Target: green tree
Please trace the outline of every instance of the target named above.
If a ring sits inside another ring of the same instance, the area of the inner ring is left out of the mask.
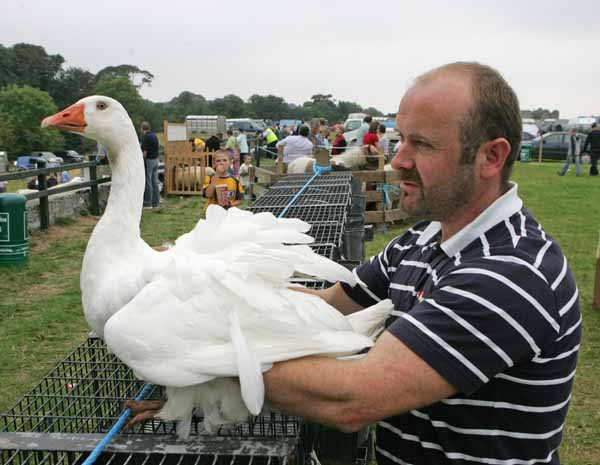
[[[373,107],[369,107],[365,109],[364,112],[372,116],[383,116],[383,113],[377,109]]]
[[[124,64],[122,65],[106,67],[99,71],[96,76],[97,82],[108,79],[126,78],[138,89],[145,85],[150,85],[154,77],[154,75],[148,71],[141,69],[134,65]]]
[[[0,50],[0,88],[12,84],[22,86],[26,85],[50,92],[52,84],[65,59],[60,55],[48,55],[43,47],[35,45],[23,43],[19,43],[9,48],[2,47]]]
[[[244,116],[246,113],[246,104],[241,98],[230,93],[222,98],[218,98],[210,101],[209,108],[210,113],[218,115],[223,115],[229,118],[240,117]]]
[[[283,98],[272,95],[263,96],[255,94],[249,98],[247,106],[247,113],[250,117],[255,118],[278,120],[286,118],[292,118],[292,111],[290,107]]]
[[[92,95],[94,87],[96,82],[96,78],[94,74],[81,68],[71,67],[64,70],[61,69],[54,80],[49,91],[55,102],[59,108],[64,108],[74,103],[80,99],[86,96]]]
[[[165,118],[173,122],[184,122],[186,115],[198,115],[207,114],[209,105],[206,99],[201,95],[187,91],[183,91],[164,105]]]
[[[134,84],[126,77],[117,77],[104,79],[97,83],[94,89],[94,94],[107,96],[119,101],[124,106],[137,129],[144,120],[144,101]]]
[[[0,146],[7,149],[12,159],[35,150],[54,150],[63,146],[63,136],[58,132],[40,128],[40,124],[43,118],[58,111],[56,106],[48,93],[28,86],[19,87],[11,84],[0,91],[0,127]]]

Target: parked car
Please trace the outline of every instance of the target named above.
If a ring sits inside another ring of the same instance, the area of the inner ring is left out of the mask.
[[[254,133],[258,134],[263,132],[266,126],[263,122],[262,124],[258,121],[253,120],[249,118],[235,118],[226,120],[227,128],[229,129],[242,131],[246,133]]]
[[[14,162],[14,166],[19,170],[28,170],[37,169],[37,161],[43,161],[46,163],[45,168],[52,168],[61,166],[57,163],[49,162],[42,157],[30,156],[21,156]]]
[[[70,164],[73,163],[79,163],[84,162],[84,157],[77,152],[73,150],[58,150],[54,152],[55,156],[62,158],[64,163]]]
[[[41,151],[31,152],[31,156],[37,157],[41,157],[49,163],[59,164],[59,165],[63,163],[63,159],[62,158],[57,156],[53,153],[51,152]]]
[[[544,160],[553,160],[564,161],[568,152],[569,136],[568,132],[562,131],[564,132],[552,132],[543,135],[543,147],[542,156]],[[524,141],[520,144],[523,146],[532,146],[532,158],[537,161],[540,143],[541,138],[539,136],[529,141]],[[586,135],[581,133],[576,133],[582,144],[585,141]]]

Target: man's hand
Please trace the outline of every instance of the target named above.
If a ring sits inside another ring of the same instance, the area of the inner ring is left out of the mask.
[[[163,400],[146,400],[140,401],[132,400],[128,400],[124,403],[124,407],[132,409],[132,414],[130,419],[127,424],[128,428],[132,428],[136,425],[146,420],[155,418],[166,402]]]

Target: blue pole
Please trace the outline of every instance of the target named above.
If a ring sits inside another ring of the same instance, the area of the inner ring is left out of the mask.
[[[313,166],[314,172],[315,173],[312,178],[305,183],[302,187],[294,196],[286,206],[282,212],[278,216],[278,218],[282,218],[293,204],[302,194],[309,186],[312,181],[317,177],[325,172],[330,171],[331,167],[316,165],[316,162]]]
[[[93,450],[83,463],[83,465],[92,465],[100,455],[108,444],[117,434],[124,425],[133,411],[128,407],[120,416],[102,440]],[[135,400],[138,401],[142,400],[149,394],[153,387],[153,384],[145,384]]]

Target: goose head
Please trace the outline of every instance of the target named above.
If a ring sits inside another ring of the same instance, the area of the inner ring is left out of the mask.
[[[41,122],[41,127],[61,130],[77,134],[94,140],[104,145],[114,154],[114,149],[118,147],[135,136],[135,130],[128,114],[124,107],[117,101],[109,97],[103,96],[90,96],[82,99],[65,109],[53,115],[47,117]]]

